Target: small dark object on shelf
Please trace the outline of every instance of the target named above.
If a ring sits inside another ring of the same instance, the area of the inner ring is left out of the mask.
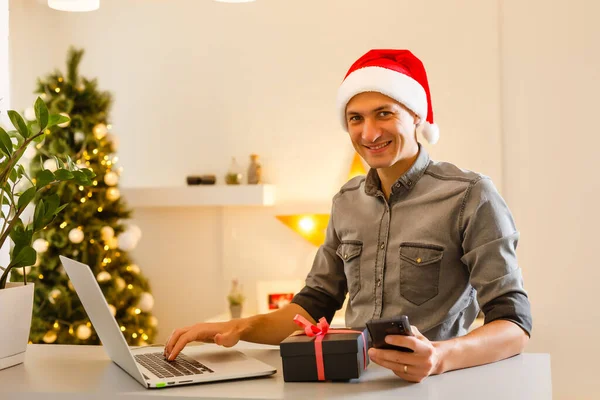
[[[189,176],[185,179],[187,179],[187,184],[190,185],[212,185],[216,183],[216,176],[214,175],[196,175],[192,176]]]

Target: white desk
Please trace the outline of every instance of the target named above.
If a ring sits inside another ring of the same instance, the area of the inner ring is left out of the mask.
[[[45,400],[106,399],[149,399],[163,396],[172,399],[206,398],[299,399],[377,399],[391,397],[398,399],[476,399],[481,400],[552,399],[550,357],[546,354],[524,354],[496,363],[430,377],[418,385],[405,382],[387,370],[372,363],[359,380],[348,382],[284,383],[281,369],[281,361],[278,347],[240,343],[236,348],[277,368],[278,373],[270,377],[151,390],[146,389],[109,360],[101,346],[44,345],[28,345],[25,363],[0,371],[0,399],[20,400],[41,399]]]

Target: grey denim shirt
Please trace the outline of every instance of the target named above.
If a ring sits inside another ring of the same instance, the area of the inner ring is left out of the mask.
[[[349,300],[346,311],[346,326],[364,326],[367,320],[405,315],[429,340],[443,340],[466,334],[481,308],[485,315],[485,323],[500,319],[510,320],[530,334],[532,326],[529,300],[524,289],[521,271],[517,263],[516,249],[519,236],[509,209],[490,179],[480,174],[460,169],[449,163],[432,161],[424,147],[420,146],[419,154],[414,164],[393,186],[389,200],[385,199],[376,170],[371,169],[366,176],[354,177],[335,195],[325,241],[318,251],[304,288],[294,297],[293,302],[300,305],[316,320],[323,316],[330,320],[343,303],[348,292]]]

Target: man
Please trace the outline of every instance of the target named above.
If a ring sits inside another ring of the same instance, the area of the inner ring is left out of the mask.
[[[240,340],[271,344],[277,344],[298,328],[291,320],[298,313],[313,322],[324,316],[330,321],[349,293],[346,320],[347,326],[363,326],[367,320],[405,315],[409,315],[415,337],[387,335],[387,343],[414,349],[413,353],[376,349],[369,349],[370,359],[408,381],[419,382],[430,375],[496,361],[521,353],[528,340],[532,326],[530,306],[515,255],[518,236],[510,211],[489,178],[446,163],[433,162],[417,140],[417,129],[432,144],[438,140],[439,131],[434,123],[430,92],[424,65],[408,50],[371,50],[352,65],[339,89],[337,100],[340,118],[356,150],[371,168],[366,177],[356,177],[345,184],[334,198],[325,243],[319,249],[303,290],[295,296],[291,304],[273,313],[221,323],[202,323],[174,331],[165,348],[165,356],[172,360],[190,341],[214,342],[227,347],[235,345]],[[468,329],[479,311],[480,306],[485,316],[485,325],[468,333]]]

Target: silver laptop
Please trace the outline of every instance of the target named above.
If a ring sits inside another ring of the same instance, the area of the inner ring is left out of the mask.
[[[207,382],[264,376],[274,374],[277,370],[269,365],[234,350],[224,349],[212,344],[188,347],[185,352],[180,353],[174,361],[168,361],[164,359],[162,348],[154,347],[137,348],[130,349],[116,321],[112,315],[102,292],[89,266],[71,259],[61,256],[59,257],[109,357],[119,366],[146,388],[157,388]]]

